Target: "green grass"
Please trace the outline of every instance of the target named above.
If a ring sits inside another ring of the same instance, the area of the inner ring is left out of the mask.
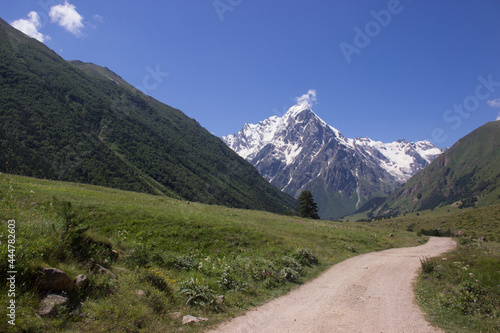
[[[10,327],[5,320],[0,322],[0,330],[26,332],[64,331],[71,332],[175,332],[181,325],[180,320],[170,317],[173,312],[208,317],[210,322],[183,328],[185,332],[198,332],[236,315],[271,298],[281,295],[310,279],[332,265],[357,254],[394,247],[418,245],[425,240],[403,229],[393,237],[388,237],[390,230],[380,227],[303,219],[264,212],[206,205],[163,197],[87,185],[0,174],[0,257],[0,278],[5,281],[8,261],[6,220],[16,219],[16,301],[17,307],[16,327]],[[36,316],[41,295],[32,285],[38,271],[41,267],[54,267],[64,270],[72,278],[79,274],[90,276],[89,288],[71,293],[72,299],[84,301],[80,309],[75,302],[59,312],[58,317],[42,319]],[[1,284],[0,301],[4,304],[9,301],[6,284]],[[98,272],[97,265],[104,266],[116,275],[116,279]],[[0,317],[6,318],[6,307],[1,306]],[[224,294],[224,303],[216,298]]]
[[[388,227],[395,232],[403,230],[412,230],[416,233],[420,233],[423,229],[427,231],[439,231],[445,233],[449,230],[451,234],[457,235],[456,239],[459,245],[456,250],[436,258],[422,258],[422,269],[415,285],[415,293],[417,297],[417,301],[426,314],[428,321],[448,332],[500,332],[500,204],[487,207],[459,209],[456,204],[424,211],[412,213],[375,222],[371,224],[375,227],[379,226]],[[479,241],[483,237],[488,241]]]
[[[408,229],[417,232],[423,229],[436,229],[449,230],[464,237],[468,237],[477,238],[484,237],[489,241],[500,241],[500,204],[485,207],[460,209],[454,204],[429,210],[410,213],[396,217],[379,221],[373,223],[373,225],[388,227],[398,230],[403,230]]]
[[[417,301],[427,314],[427,319],[442,328],[447,332],[500,332],[500,255],[498,243],[474,242],[470,241],[460,245],[458,250],[434,259],[428,259],[427,263],[423,265],[423,271],[416,283],[415,290]]]

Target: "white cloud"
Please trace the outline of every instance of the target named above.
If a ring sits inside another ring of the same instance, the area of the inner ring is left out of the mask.
[[[296,97],[295,99],[297,104],[309,107],[313,107],[311,106],[317,101],[316,94],[316,90],[310,89],[307,93],[299,97]]]
[[[76,36],[81,36],[82,34],[81,29],[84,29],[83,18],[76,10],[75,6],[65,1],[65,3],[60,5],[52,6],[50,10],[49,15],[51,19],[51,22],[56,22],[57,24]]]
[[[488,100],[487,103],[489,105],[492,107],[500,108],[500,98],[499,98],[492,100]]]
[[[100,23],[104,22],[104,17],[100,15],[96,14],[94,14],[93,17],[94,20],[100,22]]]
[[[30,37],[34,38],[41,42],[50,39],[50,37],[42,34],[38,30],[42,27],[40,17],[36,11],[32,11],[28,13],[28,19],[19,19],[12,22],[11,25],[15,28],[24,33]]]
[[[500,112],[499,115],[498,115],[496,120],[498,120],[496,121],[500,120]]]

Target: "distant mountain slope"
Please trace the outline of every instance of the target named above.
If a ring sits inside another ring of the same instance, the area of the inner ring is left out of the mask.
[[[440,205],[445,205],[460,201],[465,205],[472,205],[485,206],[500,202],[500,121],[494,121],[487,124],[477,129],[460,140],[453,146],[432,162],[429,166],[409,180],[402,188],[398,190],[379,208],[375,211],[374,216],[380,216],[391,215],[434,208]]]
[[[0,171],[44,178],[90,183],[130,190],[161,194],[206,203],[281,212],[293,206],[293,199],[268,184],[251,165],[232,151],[219,139],[181,112],[144,95],[108,69],[79,62],[68,63],[41,43],[24,35],[0,19]]]
[[[344,216],[352,213],[373,197],[386,196],[417,172],[430,163],[442,151],[426,141],[408,142],[402,140],[391,143],[384,143],[365,138],[347,139],[339,131],[322,120],[307,106],[295,105],[282,117],[274,116],[257,124],[245,124],[237,134],[226,136],[222,138],[233,150],[252,163],[269,182],[283,191],[297,197],[304,190],[310,190],[318,204],[320,218],[330,218]]]

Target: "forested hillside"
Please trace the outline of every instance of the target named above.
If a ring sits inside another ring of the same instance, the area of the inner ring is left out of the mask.
[[[282,212],[293,205],[293,199],[277,190],[266,182],[252,166],[227,147],[223,142],[180,111],[159,102],[132,88],[94,73],[93,75],[64,60],[43,44],[22,34],[0,19],[0,171],[10,173],[44,178],[79,182],[113,187],[121,189],[160,194],[205,203]]]

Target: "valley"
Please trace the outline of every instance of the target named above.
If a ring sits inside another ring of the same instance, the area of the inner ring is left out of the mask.
[[[415,297],[427,316],[425,320],[448,331],[499,332],[500,287],[500,120],[486,123],[463,137],[449,149],[440,149],[427,140],[383,142],[364,137],[348,138],[313,112],[309,99],[316,101],[315,89],[295,99],[296,103],[281,117],[274,116],[255,124],[245,124],[238,133],[219,138],[184,113],[145,94],[108,68],[88,62],[66,60],[38,40],[30,38],[0,18],[0,222],[0,276],[5,282],[0,287],[1,313],[0,331],[11,332],[203,332],[290,292],[311,288],[317,296],[319,287],[310,282],[331,269],[339,280],[338,289],[349,288],[348,297],[365,297],[346,283],[341,269],[346,262],[355,262],[353,270],[384,253],[402,253],[401,261],[381,261],[376,270],[383,281],[411,256],[411,274],[398,278],[376,292],[388,294],[391,284],[404,283],[405,303],[411,302],[409,278],[417,270]],[[384,330],[383,315],[371,305],[359,310],[373,319],[364,326]],[[307,195],[313,219],[300,217],[296,199],[302,192]],[[444,244],[441,250],[415,253],[412,249],[427,249],[437,243]],[[414,331],[429,324],[419,315]],[[378,284],[377,279],[367,276],[359,283]],[[307,328],[313,315],[300,318]],[[455,242],[458,249],[440,255]],[[346,330],[357,319],[351,315]],[[415,307],[410,307],[410,314],[420,311]],[[36,12],[30,12],[29,17],[36,20]],[[65,1],[66,9],[76,9]]]

